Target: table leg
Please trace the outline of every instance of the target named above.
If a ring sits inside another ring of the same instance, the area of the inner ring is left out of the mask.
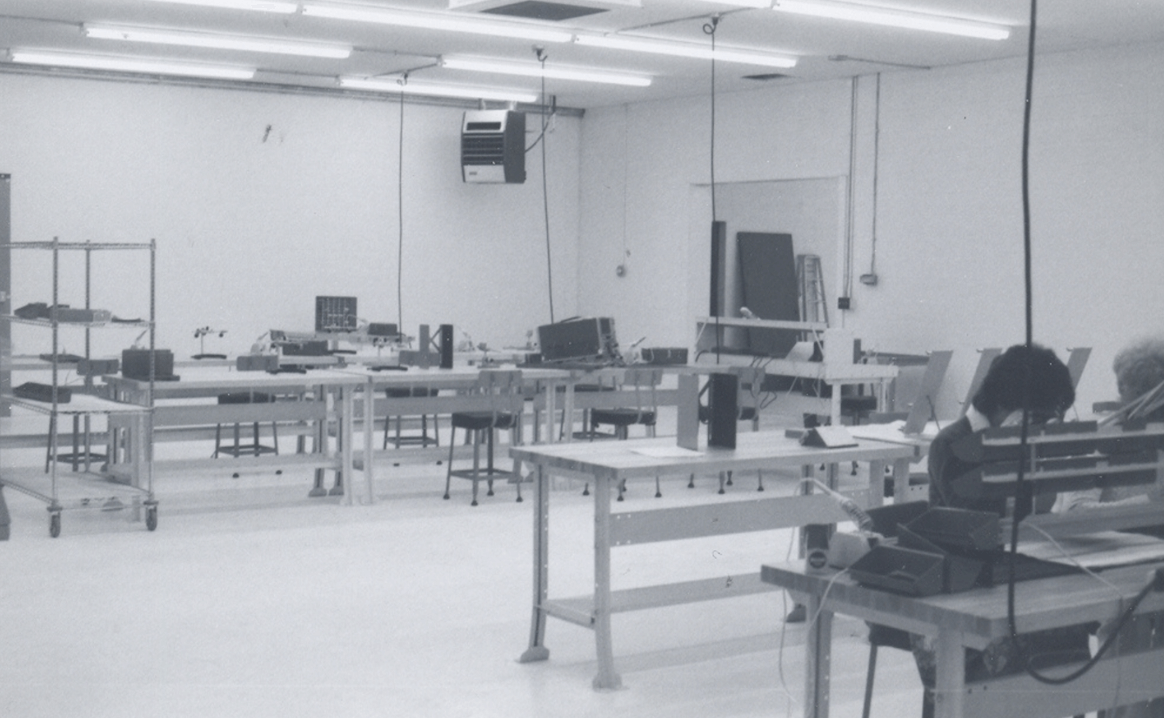
[[[963,711],[962,699],[965,692],[965,650],[958,632],[948,629],[940,629],[937,639],[936,650],[935,718],[961,718]]]
[[[908,502],[909,486],[909,476],[911,463],[910,459],[897,459],[893,465],[894,491],[894,499],[897,504]]]
[[[869,482],[868,480],[869,493],[867,504],[870,507],[876,507],[881,506],[884,502],[885,478],[885,462],[880,460],[876,460],[869,463]]]
[[[336,414],[336,422],[335,431],[337,456],[331,457],[337,460],[338,465],[333,486],[327,493],[331,496],[343,496],[347,493],[345,488],[351,479],[350,450],[350,442],[344,433],[350,430],[350,404],[346,403],[350,393],[338,386],[333,393],[321,387],[321,391],[327,392],[332,396],[333,408]],[[347,457],[347,464],[345,468],[345,457]],[[350,502],[352,498],[344,499]],[[348,423],[344,423],[347,416]]]
[[[575,409],[575,382],[572,378],[565,384],[565,390],[563,394],[563,412],[566,431],[564,432],[563,441],[570,442],[573,440],[573,421]],[[583,430],[588,430],[584,425]]]
[[[363,471],[367,494],[366,498],[369,505],[375,502],[374,490],[374,390],[371,378],[363,387],[364,397],[364,409],[363,414],[364,432]]]
[[[617,480],[606,476],[595,476],[594,496],[595,510],[594,627],[597,653],[598,673],[593,682],[594,689],[617,689],[622,686],[620,676],[615,672],[612,639],[611,592],[611,560],[610,529],[611,517],[610,504],[611,482]]]
[[[806,606],[808,620],[812,621],[808,628],[808,634],[806,638],[807,658],[806,669],[805,718],[828,718],[829,700],[831,649],[832,611],[821,609],[821,600],[819,596],[811,596],[808,600]]]
[[[536,427],[536,431],[544,431],[544,443],[553,443],[557,441],[554,431],[556,409],[557,403],[557,381],[547,381],[543,388],[545,395],[545,410],[543,419],[544,427]],[[539,439],[535,438],[535,442]]]
[[[339,476],[345,477],[347,484],[347,490],[343,492],[345,505],[352,505],[356,503],[353,466],[354,402],[354,387],[347,386],[336,389],[340,398],[339,419],[337,430],[337,441],[340,451],[340,463]]]
[[[548,585],[549,497],[548,474],[542,465],[537,465],[535,473],[533,508],[534,551],[533,556],[533,603],[529,646],[518,659],[520,663],[548,660],[549,650],[544,644],[545,637],[546,615],[542,607],[548,599]]]
[[[325,401],[324,418],[315,422],[313,454],[329,455],[330,451],[328,431],[329,420],[327,416],[330,412],[330,394],[320,394],[316,391],[313,401]],[[325,469],[316,467],[313,486],[309,493],[309,497],[322,497],[328,495],[328,491],[324,488],[325,474]]]

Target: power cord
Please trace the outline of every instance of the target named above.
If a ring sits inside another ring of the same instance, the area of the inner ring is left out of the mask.
[[[1007,617],[1011,641],[1027,674],[1040,683],[1051,685],[1062,685],[1072,682],[1087,673],[1098,663],[1113,644],[1144,598],[1153,591],[1164,591],[1164,568],[1157,568],[1150,572],[1145,584],[1121,612],[1106,639],[1092,656],[1079,668],[1063,676],[1055,677],[1041,673],[1032,666],[1033,656],[1029,655],[1019,640],[1015,608],[1015,569],[1020,521],[1029,513],[1033,494],[1025,482],[1025,473],[1031,413],[1030,400],[1030,388],[1032,369],[1029,352],[1033,345],[1033,301],[1031,223],[1029,187],[1029,154],[1035,41],[1037,24],[1037,0],[1030,0],[1030,26],[1028,42],[1022,152],[1022,178],[1024,272],[1026,345],[1028,354],[1024,367],[1025,379],[1023,384],[1022,417],[1019,447],[1020,458],[1016,477],[1015,510],[1012,523],[1010,551],[1012,558],[1008,566],[1007,597]]]
[[[548,118],[545,111],[546,101],[545,76],[544,72],[547,56],[543,48],[535,46],[534,50],[542,69],[541,77],[542,115],[542,125],[539,137],[534,144],[541,143],[542,186],[544,225],[546,244],[547,274],[550,323],[554,323],[552,263],[548,198],[546,147],[545,137],[552,114]]]
[[[397,289],[398,315],[398,331],[403,335],[404,329],[402,306],[402,292],[403,224],[403,164],[404,142],[404,119],[405,93],[401,90],[399,106],[398,162],[398,255],[397,260],[398,266]],[[402,75],[400,82],[402,86],[407,84],[408,76],[407,72]]]
[[[709,176],[711,201],[712,231],[714,235],[717,219],[715,163],[716,111],[716,70],[715,53],[716,39],[715,35],[720,19],[720,15],[713,15],[702,27],[702,31],[710,37],[711,46],[710,75],[710,131]],[[715,333],[716,363],[720,364],[721,356],[722,333],[719,318],[724,310],[724,306],[719,306],[715,315]]]

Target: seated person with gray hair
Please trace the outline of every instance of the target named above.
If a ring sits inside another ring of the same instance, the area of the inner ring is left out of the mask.
[[[1116,356],[1113,362],[1120,402],[1125,405],[1149,393],[1164,382],[1164,336],[1153,336],[1139,339],[1124,347]],[[1063,512],[1105,506],[1137,504],[1164,500],[1164,493],[1158,483],[1147,485],[1103,488],[1066,493],[1061,496],[1056,511]],[[1150,421],[1164,421],[1164,405],[1142,417]]]
[[[1113,364],[1121,403],[1126,405],[1144,396],[1164,383],[1164,335],[1139,339],[1126,346],[1116,355]],[[1091,508],[1164,502],[1164,491],[1158,483],[1147,485],[1105,488],[1065,493],[1060,496],[1056,511],[1061,512],[1084,510]],[[1134,616],[1124,628],[1114,646],[1116,653],[1125,654],[1158,647],[1164,642],[1164,611]],[[1104,712],[1105,718],[1164,718],[1164,697],[1123,706]],[[1164,421],[1164,406],[1160,406],[1141,417],[1150,421]],[[1161,525],[1147,531],[1156,535],[1164,534],[1164,503],[1160,511]],[[1099,642],[1106,641],[1108,626],[1103,626],[1098,633]]]

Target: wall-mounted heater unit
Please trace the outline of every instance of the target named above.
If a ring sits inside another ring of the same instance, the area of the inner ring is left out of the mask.
[[[503,110],[466,111],[463,120],[461,140],[461,153],[463,181],[467,183],[524,183],[526,178],[525,165],[525,113]]]

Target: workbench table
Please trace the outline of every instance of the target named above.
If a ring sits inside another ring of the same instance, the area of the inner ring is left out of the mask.
[[[614,665],[611,619],[613,613],[751,594],[768,589],[757,576],[703,579],[618,591],[612,590],[611,555],[612,547],[848,521],[836,502],[822,493],[800,494],[795,486],[782,497],[766,498],[760,493],[747,500],[718,499],[704,504],[651,510],[611,513],[612,493],[623,480],[653,479],[658,475],[679,475],[798,467],[803,475],[811,475],[816,464],[829,464],[834,478],[836,464],[859,460],[871,462],[870,475],[878,480],[867,489],[870,500],[880,501],[885,464],[911,454],[910,448],[882,443],[860,443],[852,448],[806,448],[780,432],[741,433],[736,449],[705,448],[693,453],[676,447],[674,438],[589,442],[510,448],[511,457],[536,467],[533,508],[534,529],[532,626],[528,649],[521,656],[522,663],[548,659],[549,653],[544,641],[546,618],[551,616],[595,630],[598,670],[593,686],[599,689],[614,689],[622,684]],[[592,483],[594,506],[594,594],[562,599],[550,599],[548,570],[550,475],[576,477]]]

